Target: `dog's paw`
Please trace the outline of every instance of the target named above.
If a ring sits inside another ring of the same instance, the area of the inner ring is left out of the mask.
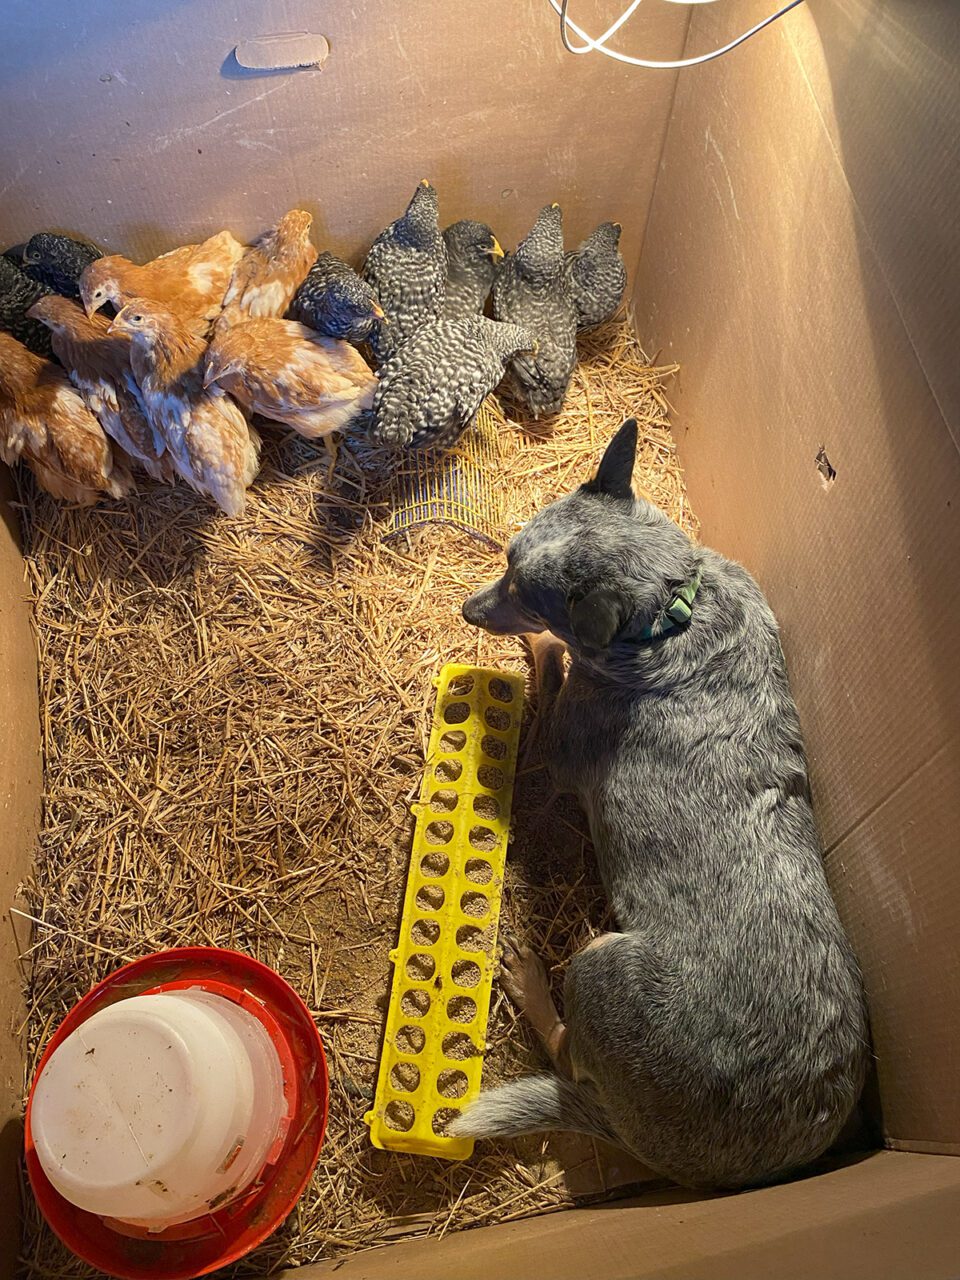
[[[502,935],[503,952],[501,957],[500,974],[501,986],[514,1004],[529,1016],[535,1024],[544,1011],[554,1009],[546,970],[540,958],[530,948],[520,944],[511,934]]]

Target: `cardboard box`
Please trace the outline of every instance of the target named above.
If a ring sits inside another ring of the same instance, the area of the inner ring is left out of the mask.
[[[451,216],[484,215],[515,238],[534,206],[556,197],[568,205],[571,238],[614,211],[626,225],[636,323],[646,347],[682,363],[674,425],[704,538],[754,571],[777,611],[806,737],[831,883],[865,972],[874,1035],[884,1149],[849,1157],[789,1185],[718,1198],[670,1192],[376,1250],[299,1272],[371,1280],[457,1276],[457,1280],[802,1277],[937,1280],[960,1275],[960,929],[960,573],[960,166],[960,29],[953,0],[812,0],[730,56],[678,76],[563,55],[547,0],[337,6],[230,4],[85,6],[82,23],[71,8],[14,1],[0,54],[0,231],[6,244],[42,225],[62,225],[134,253],[150,253],[223,224],[248,235],[290,204],[317,199],[325,241],[352,251],[395,213],[424,172],[442,187]],[[0,532],[0,625],[6,676],[0,687],[1,889],[8,904],[29,861],[40,787],[34,649],[11,519]],[[773,7],[768,0],[731,5],[645,6],[629,29],[629,48],[664,58],[713,48]],[[19,980],[10,930],[0,939],[0,1192],[12,1204],[20,1109]],[[328,38],[324,69],[270,70],[234,66],[234,45],[297,27]],[[12,1274],[18,1227],[9,1213],[0,1226],[0,1275]],[[596,0],[577,6],[577,20],[598,32],[610,8]]]

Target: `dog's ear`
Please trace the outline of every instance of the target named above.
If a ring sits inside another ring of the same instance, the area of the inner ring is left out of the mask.
[[[632,418],[624,422],[605,450],[595,477],[582,487],[585,491],[596,494],[603,494],[623,500],[633,500],[632,481],[638,439],[637,420]]]
[[[587,651],[601,651],[607,648],[629,619],[631,611],[629,602],[615,587],[600,585],[578,599],[572,596],[568,603],[571,629],[577,642]]]

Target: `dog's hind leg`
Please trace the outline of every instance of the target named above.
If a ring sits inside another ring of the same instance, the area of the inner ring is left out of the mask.
[[[501,985],[513,1002],[522,1012],[542,1042],[556,1069],[563,1075],[571,1076],[572,1072],[566,1045],[567,1032],[552,996],[545,967],[541,959],[529,948],[516,942],[507,935],[503,940],[503,953],[501,963]]]

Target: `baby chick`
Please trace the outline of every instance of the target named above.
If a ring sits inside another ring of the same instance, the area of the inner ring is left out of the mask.
[[[148,299],[174,315],[202,337],[219,314],[235,267],[245,249],[227,230],[200,244],[183,246],[140,266],[119,255],[103,257],[86,266],[80,280],[80,297],[89,316],[110,302],[118,310],[134,299]]]
[[[28,313],[50,329],[53,350],[86,404],[109,436],[153,478],[168,483],[174,483],[175,473],[171,459],[164,451],[163,443],[154,437],[130,364],[130,340],[126,335],[109,333],[110,321],[98,314],[88,317],[79,304],[67,298],[53,295],[39,299]]]
[[[79,280],[82,273],[89,264],[103,256],[101,251],[93,245],[57,233],[41,232],[31,237],[23,251],[24,272],[31,278],[51,288],[57,293],[67,297],[79,298]]]
[[[206,355],[204,386],[223,388],[251,411],[269,419],[289,425],[308,438],[321,438],[346,427],[359,412],[371,406],[377,380],[357,350],[347,343],[321,335],[297,322],[273,318],[250,318],[215,335]]]
[[[473,220],[461,220],[447,227],[442,233],[447,253],[447,272],[443,315],[457,317],[482,313],[493,282],[497,264],[505,255],[489,226]]]
[[[10,335],[0,332],[0,457],[10,465],[20,459],[32,470],[42,488],[57,498],[83,505],[92,505],[105,495],[117,498],[133,491],[130,477],[114,456],[111,445],[100,426],[60,368],[48,360],[40,359]]]
[[[364,278],[373,286],[388,323],[377,323],[371,334],[371,346],[377,361],[384,362],[424,323],[439,316],[442,311],[446,276],[446,250],[438,225],[438,202],[435,190],[425,178],[418,186],[404,214],[381,233],[374,242],[367,256],[363,270]]]
[[[218,331],[248,316],[273,317],[283,316],[316,259],[316,250],[310,239],[313,216],[301,210],[291,210],[282,217],[276,226],[265,232],[244,253],[235,267],[223,301],[223,309],[216,323]]]
[[[385,317],[370,284],[361,278],[346,262],[326,250],[319,255],[293,301],[290,315],[325,336],[357,342],[367,341],[377,320]]]
[[[565,254],[565,268],[578,318],[578,329],[592,328],[610,318],[616,311],[621,301],[627,282],[626,270],[619,248],[621,225],[615,222],[604,222],[575,250]]]
[[[373,406],[372,438],[378,443],[417,448],[452,446],[473,420],[483,400],[501,382],[507,361],[519,351],[536,352],[536,342],[528,331],[517,325],[497,322],[479,315],[453,319],[442,317],[420,328],[381,369]]]
[[[49,287],[30,279],[7,255],[0,257],[0,329],[8,332],[37,356],[48,357],[51,353],[50,333],[42,324],[28,316],[28,311],[37,299],[53,292]]]
[[[169,453],[178,474],[198,492],[209,495],[229,515],[240,515],[245,508],[246,490],[259,470],[260,438],[247,421],[243,411],[218,387],[204,388],[202,368],[205,343],[173,313],[153,301],[134,299],[119,312],[108,331],[128,335],[131,342],[131,364],[153,432]]]
[[[536,356],[520,355],[513,360],[510,367],[512,388],[520,402],[535,418],[560,411],[576,361],[577,314],[564,265],[561,209],[554,203],[542,209],[533,227],[512,256],[508,255],[500,265],[493,286],[493,310],[498,319],[522,325],[535,336],[539,344]]]

